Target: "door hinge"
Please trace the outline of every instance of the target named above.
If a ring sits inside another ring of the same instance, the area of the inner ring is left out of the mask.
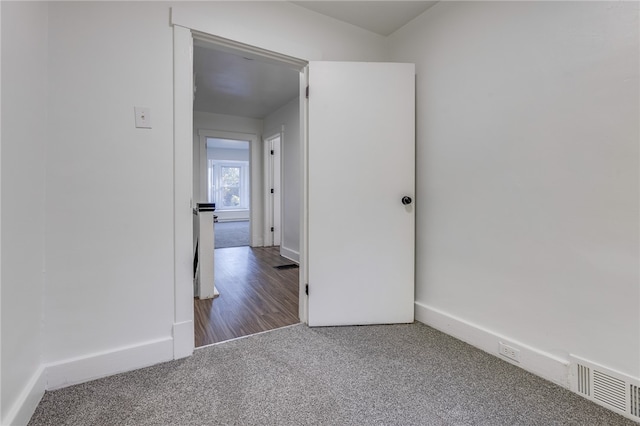
[[[308,100],[309,96],[309,86],[306,87],[306,91],[305,95],[306,93],[306,97]]]
[[[306,295],[309,295],[309,285],[307,284],[306,283],[305,290]]]
[[[271,232],[274,232],[274,227],[272,227],[270,228]]]
[[[274,151],[273,148],[270,152],[271,155],[274,155]]]

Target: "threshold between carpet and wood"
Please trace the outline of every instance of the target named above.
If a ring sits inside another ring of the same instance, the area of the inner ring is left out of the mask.
[[[195,346],[198,347],[289,325],[299,322],[298,314],[299,274],[298,269],[291,266],[291,261],[281,256],[279,247],[261,247],[255,248],[244,246],[215,249],[215,284],[221,295],[213,299],[194,299],[194,312]]]
[[[46,393],[28,425],[296,425],[630,425],[636,424],[573,393],[425,325],[415,323],[407,325],[311,328],[301,324],[197,349],[191,358],[174,361]]]

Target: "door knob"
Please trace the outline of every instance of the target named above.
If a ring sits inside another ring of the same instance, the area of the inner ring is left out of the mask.
[[[412,203],[412,201],[411,197],[407,196],[404,196],[401,201],[403,205],[408,205]]]

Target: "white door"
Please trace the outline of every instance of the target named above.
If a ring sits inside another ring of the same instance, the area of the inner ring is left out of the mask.
[[[374,63],[310,62],[309,67],[308,137],[308,321],[310,326],[394,323],[407,323],[414,321],[414,203],[403,197],[414,198],[415,174],[415,70],[414,64]]]
[[[264,157],[265,171],[265,227],[264,238],[265,246],[280,246],[282,229],[281,224],[281,211],[282,195],[281,172],[281,133],[264,140],[265,153]]]
[[[281,224],[281,208],[282,196],[281,173],[281,137],[279,136],[271,140],[271,148],[273,153],[272,158],[272,174],[271,174],[273,194],[272,201],[272,224],[273,230],[272,234],[274,246],[280,246],[282,229]]]

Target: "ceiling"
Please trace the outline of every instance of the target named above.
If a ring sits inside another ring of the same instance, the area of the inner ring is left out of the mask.
[[[233,54],[195,44],[194,49],[194,66],[196,93],[195,91],[194,110],[199,111],[261,119],[298,96],[299,90],[299,73],[283,66],[254,59],[249,59]]]
[[[437,3],[437,1],[292,1],[294,4],[381,35],[388,36],[422,13],[429,8]]]
[[[216,49],[215,45],[197,40],[194,44],[194,77],[195,89],[194,110],[198,111],[262,119],[295,98],[299,95],[299,73],[292,69],[253,56],[250,58]],[[438,2],[436,1],[291,1],[296,5],[359,27],[384,36],[389,35]]]

